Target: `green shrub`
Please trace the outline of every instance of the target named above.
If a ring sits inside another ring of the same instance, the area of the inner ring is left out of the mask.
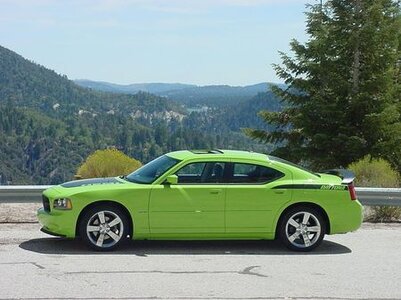
[[[82,165],[78,168],[76,177],[79,178],[110,177],[115,176],[124,175],[128,174],[137,169],[141,166],[141,163],[138,161],[129,157],[122,152],[115,149],[108,149],[104,150],[98,150],[91,154]]]
[[[359,187],[386,187],[390,188],[399,186],[399,174],[391,166],[388,162],[383,159],[372,159],[369,154],[362,159],[348,166],[348,168],[354,172],[356,176],[355,185]]]
[[[399,187],[400,183],[400,176],[391,166],[388,162],[382,159],[372,159],[369,154],[359,161],[351,164],[348,168],[354,172],[356,176],[355,185],[361,187]],[[401,220],[401,207],[387,206],[373,206],[368,209],[369,212],[365,219],[366,221],[377,222],[388,222]]]

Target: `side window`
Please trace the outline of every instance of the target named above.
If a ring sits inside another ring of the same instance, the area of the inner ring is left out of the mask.
[[[226,169],[226,163],[222,162],[198,162],[196,163],[192,163],[185,166],[175,173],[178,177],[178,184],[194,184],[198,183],[201,184],[216,183],[220,183],[224,182],[225,175]]]
[[[206,166],[203,174],[202,175],[202,183],[221,183],[225,182],[224,177],[225,179],[226,168],[227,164],[223,162],[208,162]]]
[[[263,166],[258,165],[238,163],[234,163],[232,176],[229,181],[230,183],[247,184],[247,183],[252,184],[258,184],[270,182],[275,180],[285,175],[284,174],[274,169]]]
[[[185,166],[179,170],[176,174],[178,177],[178,183],[201,183],[202,175],[203,172],[205,168],[206,163],[193,163]]]

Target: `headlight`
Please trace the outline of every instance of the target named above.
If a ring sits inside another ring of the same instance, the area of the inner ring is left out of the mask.
[[[68,210],[72,209],[72,204],[70,199],[66,198],[62,198],[58,199],[55,199],[53,203],[53,208],[55,209]]]

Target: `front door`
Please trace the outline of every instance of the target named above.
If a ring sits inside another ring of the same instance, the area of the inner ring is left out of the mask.
[[[176,172],[178,179],[178,184],[161,184],[154,187],[151,192],[150,199],[149,215],[150,219],[150,226],[152,237],[190,237],[197,233],[200,237],[203,234],[223,234],[225,230],[224,222],[225,188],[221,183],[224,177],[226,163],[222,162],[197,162],[188,164]]]

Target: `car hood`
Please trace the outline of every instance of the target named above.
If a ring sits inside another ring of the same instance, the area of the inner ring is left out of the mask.
[[[90,193],[95,192],[94,193],[113,190],[117,190],[124,189],[128,187],[131,189],[136,188],[144,188],[145,186],[138,184],[129,182],[121,178],[117,177],[111,177],[107,178],[97,178],[89,179],[77,180],[66,182],[56,186],[54,186],[44,191],[44,193],[47,197],[51,198],[66,197],[66,198],[80,194],[90,192]]]

